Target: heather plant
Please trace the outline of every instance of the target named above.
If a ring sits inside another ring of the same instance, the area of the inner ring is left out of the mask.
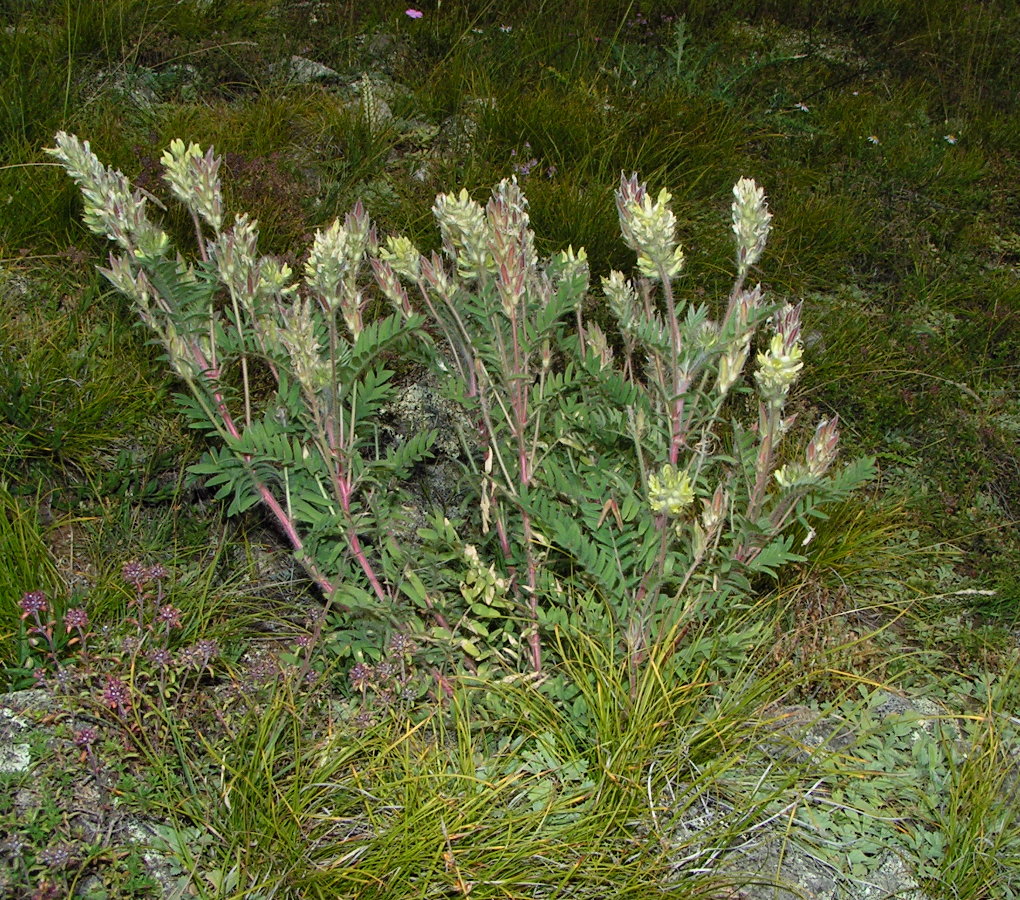
[[[222,648],[217,640],[207,637],[188,642],[186,615],[171,599],[168,588],[169,571],[161,564],[144,565],[135,560],[124,564],[121,575],[129,594],[126,612],[118,626],[99,625],[91,619],[87,597],[63,602],[39,590],[25,592],[18,604],[21,614],[20,664],[9,668],[8,674],[16,687],[34,685],[81,703],[95,711],[129,743],[155,753],[165,746],[210,700],[201,689],[202,682],[221,664]],[[84,728],[74,737],[92,764],[89,755],[97,734],[94,728]]]

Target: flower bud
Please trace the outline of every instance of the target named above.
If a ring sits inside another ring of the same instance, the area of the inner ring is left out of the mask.
[[[625,332],[630,331],[639,318],[636,293],[632,283],[620,271],[612,270],[609,276],[601,278],[603,292],[609,303],[610,308],[620,327]]]
[[[376,282],[382,292],[390,302],[396,312],[406,318],[413,313],[409,302],[407,293],[397,276],[396,272],[391,264],[383,259],[377,258],[371,258],[371,265]]]
[[[578,297],[582,297],[588,289],[590,272],[586,252],[582,246],[575,252],[571,244],[566,250],[560,252],[553,257],[549,270],[550,275],[559,290],[561,285],[568,285],[572,294]]]
[[[306,298],[297,298],[290,310],[284,313],[284,325],[278,330],[278,337],[290,356],[294,374],[306,393],[314,395],[326,384],[326,376],[315,331],[315,317],[313,311],[313,300]]]
[[[838,414],[830,420],[822,420],[817,427],[815,433],[806,450],[807,469],[813,475],[819,478],[823,476],[837,456],[839,438],[838,423]]]
[[[420,262],[422,277],[427,285],[433,289],[438,295],[448,300],[452,298],[456,292],[456,286],[447,273],[441,258],[434,251],[430,259],[422,257]]]
[[[747,334],[744,339],[735,341],[730,345],[720,359],[716,388],[721,397],[726,395],[740,377],[749,354],[750,341],[751,335]]]
[[[585,343],[588,351],[595,356],[598,361],[600,369],[606,369],[612,367],[613,353],[605,334],[597,323],[591,322],[585,330]]]
[[[209,244],[210,255],[215,261],[219,278],[232,294],[239,299],[249,299],[254,292],[257,282],[258,262],[256,256],[258,235],[257,222],[243,214],[238,216],[231,228],[219,233],[214,241]]]
[[[703,499],[702,524],[706,532],[710,535],[714,535],[725,519],[728,511],[729,503],[729,496],[723,485],[718,484],[711,499]]]

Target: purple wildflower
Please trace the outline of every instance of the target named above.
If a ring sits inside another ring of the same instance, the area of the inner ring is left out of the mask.
[[[12,835],[0,843],[0,853],[13,859],[19,859],[22,855],[25,849],[25,842],[17,835]]]
[[[165,625],[170,629],[179,628],[181,625],[181,614],[180,610],[170,604],[166,604],[159,608],[156,618],[157,622]]]
[[[414,652],[416,648],[413,640],[403,633],[396,632],[389,638],[389,648],[394,654],[401,655],[406,655]]]
[[[76,745],[83,748],[88,748],[96,742],[98,735],[94,728],[84,727],[75,733],[73,741]]]
[[[148,581],[148,570],[137,561],[130,561],[122,567],[122,576],[125,582],[137,588],[143,587]]]
[[[31,591],[25,593],[20,600],[19,605],[23,613],[22,619],[30,615],[37,615],[47,610],[46,594],[41,591]]]
[[[119,678],[112,676],[107,676],[107,683],[102,695],[103,702],[110,708],[124,714],[130,707],[130,694],[127,685]]]
[[[64,624],[67,629],[75,628],[81,630],[87,627],[89,623],[87,611],[81,607],[67,610],[64,617]]]
[[[71,847],[67,843],[62,843],[51,846],[39,853],[38,860],[52,870],[57,870],[66,868],[74,861],[74,853]]]
[[[201,640],[196,646],[198,650],[204,659],[204,665],[206,665],[214,658],[219,657],[220,649],[218,643],[214,640]]]
[[[363,691],[374,681],[375,673],[371,665],[359,662],[352,667],[349,673],[349,679],[352,686],[356,690]]]
[[[178,658],[179,663],[186,667],[191,667],[200,670],[208,666],[211,660],[219,654],[219,647],[216,641],[210,640],[203,640],[180,651]]]
[[[405,15],[413,19],[419,19],[423,17],[423,12],[413,8],[409,8],[405,11]]]
[[[147,653],[147,659],[155,666],[160,669],[165,668],[171,665],[173,660],[172,655],[166,648],[154,648]]]

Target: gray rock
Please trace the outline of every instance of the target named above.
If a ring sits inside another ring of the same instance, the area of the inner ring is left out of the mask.
[[[275,67],[275,71],[292,83],[301,84],[316,82],[334,82],[340,80],[340,75],[336,70],[310,59],[293,54],[287,61]]]

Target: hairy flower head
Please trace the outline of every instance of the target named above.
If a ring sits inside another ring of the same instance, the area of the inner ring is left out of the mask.
[[[470,197],[466,190],[462,189],[458,195],[450,194],[439,194],[432,209],[440,229],[444,251],[456,265],[460,276],[466,279],[479,279],[496,273],[496,266],[489,249],[490,231],[482,207]]]
[[[238,216],[231,228],[218,234],[215,241],[210,244],[210,253],[216,264],[219,277],[234,297],[249,299],[254,292],[257,284],[258,262],[256,255],[258,232],[257,222],[243,214]]]
[[[371,229],[360,201],[345,218],[344,224],[337,218],[326,231],[316,230],[312,248],[304,268],[306,284],[320,296],[330,310],[334,310],[343,302],[351,287],[347,282],[352,282],[369,244]]]
[[[215,155],[212,147],[204,155],[197,144],[191,143],[186,147],[181,139],[175,139],[161,157],[165,169],[164,178],[173,192],[188,208],[206,221],[218,232],[221,226],[223,213],[221,184],[218,176],[220,161]]]
[[[837,414],[830,420],[823,419],[817,427],[815,433],[806,450],[806,465],[809,472],[817,477],[823,476],[835,459],[838,451],[839,435],[838,425],[839,419]]]
[[[635,173],[628,179],[622,176],[616,199],[621,230],[625,243],[638,254],[638,270],[648,279],[672,278],[679,274],[684,262],[684,256],[676,237],[676,218],[668,206],[671,196],[665,189],[661,190],[657,199],[653,202],[644,184],[639,184]]]
[[[658,474],[649,476],[648,497],[651,508],[657,514],[677,516],[681,515],[685,509],[693,503],[694,492],[689,473],[667,463]]]
[[[770,341],[768,351],[756,355],[759,368],[755,375],[762,396],[773,407],[781,407],[791,387],[796,380],[803,366],[800,338],[800,305],[786,304],[772,316],[774,333]]]
[[[633,285],[622,273],[613,269],[608,276],[603,277],[601,281],[604,294],[609,303],[610,308],[621,329],[626,332],[632,329],[638,317],[638,313],[636,293]]]
[[[324,386],[327,380],[327,373],[321,358],[316,332],[315,318],[312,300],[298,298],[292,307],[285,315],[285,323],[277,332],[277,336],[289,354],[294,374],[306,393],[313,396]]]
[[[772,337],[768,351],[757,354],[758,371],[754,374],[762,396],[772,406],[781,406],[787,396],[789,389],[796,380],[803,365],[802,358],[802,349],[799,343],[786,350],[782,335],[776,334]]]
[[[102,235],[115,242],[136,258],[157,258],[163,256],[169,247],[169,237],[148,219],[145,211],[146,201],[140,192],[131,192],[129,183],[123,173],[104,166],[92,152],[88,141],[82,142],[75,136],[61,131],[56,134],[57,147],[46,149],[47,153],[58,159],[80,188],[85,202],[83,218],[86,225],[95,234]]]
[[[745,276],[750,268],[757,263],[763,252],[771,227],[772,215],[768,210],[763,189],[757,186],[753,179],[741,178],[733,188],[734,199],[732,205],[733,230],[736,237],[738,273],[741,278]]]

